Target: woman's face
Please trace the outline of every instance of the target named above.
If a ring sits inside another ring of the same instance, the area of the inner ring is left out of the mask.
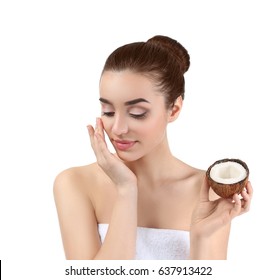
[[[139,159],[154,150],[161,145],[166,138],[166,127],[169,120],[169,110],[166,109],[164,96],[159,92],[150,79],[142,75],[126,70],[121,72],[109,71],[105,71],[101,77],[100,86],[100,97],[102,117],[104,128],[118,155],[123,161],[133,161]]]

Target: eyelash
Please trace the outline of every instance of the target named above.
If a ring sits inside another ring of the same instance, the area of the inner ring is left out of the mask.
[[[148,112],[144,112],[144,113],[136,115],[134,114],[129,114],[132,118],[137,119],[144,119],[146,117],[147,113]],[[103,111],[102,116],[110,117],[113,117],[115,113],[113,112],[104,112]]]
[[[102,116],[113,117],[114,116],[114,112],[104,112],[103,111]]]
[[[144,119],[146,117],[147,113],[148,112],[144,112],[144,113],[136,115],[134,114],[130,114],[130,116],[136,119]]]

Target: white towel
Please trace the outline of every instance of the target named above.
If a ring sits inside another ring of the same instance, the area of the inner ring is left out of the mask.
[[[189,232],[180,230],[162,229],[152,228],[138,227],[137,230],[136,255],[136,260],[181,260],[189,258],[190,245]],[[98,228],[100,237],[102,242],[103,242],[107,233],[108,228],[108,224],[98,224]]]

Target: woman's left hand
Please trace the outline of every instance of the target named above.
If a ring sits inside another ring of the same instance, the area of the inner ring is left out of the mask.
[[[250,207],[253,191],[250,181],[241,193],[241,199],[238,194],[234,194],[232,199],[217,198],[219,199],[212,201],[209,198],[209,186],[205,177],[203,184],[201,188],[200,194],[199,201],[193,212],[192,217],[191,226],[190,230],[201,236],[209,236],[225,225],[229,224],[232,220],[234,218],[248,211]]]

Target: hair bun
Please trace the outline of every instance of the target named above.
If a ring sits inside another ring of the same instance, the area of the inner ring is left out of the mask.
[[[188,71],[190,64],[190,57],[186,49],[177,41],[169,37],[161,35],[156,35],[147,41],[147,43],[153,44],[161,47],[164,48],[170,52],[176,59],[179,63],[183,74]]]

